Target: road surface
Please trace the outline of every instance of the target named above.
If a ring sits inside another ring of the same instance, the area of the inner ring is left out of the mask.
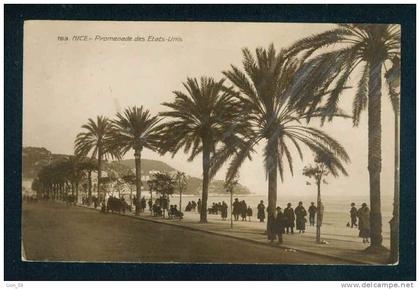
[[[129,262],[175,262],[198,263],[263,263],[300,264],[331,264],[348,263],[333,258],[318,256],[301,252],[289,252],[275,246],[260,245],[249,242],[173,226],[145,221],[130,217],[113,214],[102,214],[94,210],[72,206],[67,208],[64,204],[42,201],[37,203],[24,203],[23,208],[23,244],[27,260],[48,261]]]

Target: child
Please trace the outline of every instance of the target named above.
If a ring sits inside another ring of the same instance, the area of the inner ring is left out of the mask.
[[[247,211],[248,220],[251,221],[252,213],[253,215],[252,208],[249,206],[248,206]]]

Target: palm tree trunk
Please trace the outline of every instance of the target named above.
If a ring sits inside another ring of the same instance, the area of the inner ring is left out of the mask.
[[[267,162],[268,176],[268,208],[272,211],[270,212],[275,212],[277,199],[277,157],[278,141],[277,137],[272,139],[268,140],[268,158]]]
[[[390,228],[391,246],[390,259],[391,263],[397,263],[399,258],[399,213],[400,209],[399,188],[399,111],[395,111],[394,118],[395,125],[394,129],[395,131],[394,136],[395,140],[394,145],[394,196],[393,217],[390,223]]]
[[[202,197],[202,202],[200,216],[200,223],[207,223],[207,210],[208,192],[210,177],[209,179],[210,159],[210,147],[206,141],[203,141],[203,157],[202,161],[203,175]]]
[[[76,196],[75,203],[77,204],[78,203],[79,189],[79,184],[77,181],[75,184],[76,188],[75,189]]]
[[[102,200],[100,185],[101,185],[102,169],[102,156],[101,149],[99,149],[98,154],[98,162],[97,179],[97,192],[98,196],[97,196],[99,201],[101,202]]]
[[[88,196],[89,200],[91,199],[92,195],[92,178],[91,174],[92,172],[90,169],[88,172]]]
[[[370,215],[371,243],[371,248],[378,248],[382,247],[382,227],[381,204],[380,182],[381,166],[381,84],[381,61],[375,60],[370,64],[369,71],[369,79],[368,86],[369,90],[368,103],[368,164],[370,188],[370,201],[371,211]]]
[[[182,190],[180,190],[180,195],[179,206],[179,210],[181,213],[182,209]]]
[[[136,199],[137,203],[135,204],[136,210],[135,212],[137,216],[138,215],[140,211],[141,193],[141,150],[137,149],[134,154],[135,158],[136,178]]]

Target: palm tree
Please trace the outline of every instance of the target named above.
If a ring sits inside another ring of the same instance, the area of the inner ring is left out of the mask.
[[[67,179],[71,182],[72,188],[72,192],[76,193],[75,194],[75,201],[77,204],[78,200],[79,186],[80,182],[84,176],[84,172],[82,166],[83,164],[81,160],[78,156],[70,156],[65,159],[65,163],[67,168]]]
[[[290,145],[294,146],[302,160],[303,156],[299,142],[303,144],[316,153],[331,152],[334,159],[339,164],[341,160],[348,162],[349,158],[344,148],[335,140],[320,130],[300,123],[308,117],[308,113],[302,113],[290,102],[289,93],[292,78],[299,66],[297,62],[287,57],[285,51],[276,52],[273,44],[267,50],[262,48],[256,49],[256,59],[248,49],[243,49],[243,64],[244,72],[232,65],[230,71],[222,72],[235,86],[238,91],[237,97],[240,101],[242,109],[245,113],[247,126],[252,129],[252,133],[247,135],[238,151],[228,146],[222,147],[216,155],[213,166],[218,167],[233,155],[227,174],[227,180],[232,179],[236,174],[241,165],[252,152],[254,147],[265,139],[264,158],[265,169],[268,176],[268,191],[269,207],[273,212],[276,208],[277,194],[277,172],[278,170],[282,181],[284,170],[284,160],[287,160],[291,172],[293,175],[293,161]],[[322,111],[318,109],[313,112],[313,116],[323,116]]]
[[[129,187],[130,191],[130,197],[131,205],[133,205],[133,186],[137,185],[136,184],[136,179],[135,174],[134,176],[130,170],[130,173],[123,176],[122,178],[128,187]]]
[[[393,217],[390,223],[391,238],[390,263],[397,263],[399,258],[399,208],[400,204],[399,199],[399,134],[400,100],[400,91],[398,91],[400,84],[400,61],[399,57],[395,57],[392,61],[392,67],[385,73],[385,77],[389,92],[394,113],[394,196]]]
[[[92,171],[93,171],[97,170],[97,166],[96,162],[93,159],[89,158],[85,158],[81,160],[81,169],[87,172],[88,184],[88,196],[89,200],[91,199],[92,195]]]
[[[321,183],[327,184],[326,177],[330,174],[334,176],[334,177],[338,177],[340,171],[343,175],[347,176],[348,174],[344,167],[339,163],[336,162],[335,158],[328,153],[324,154],[319,154],[315,156],[314,165],[308,165],[304,167],[302,174],[310,178],[314,178],[317,186],[317,211],[316,234],[316,242],[321,243],[320,235],[321,237],[321,218],[320,220],[322,210],[321,195]]]
[[[239,121],[240,116],[238,99],[234,97],[231,91],[224,86],[224,80],[216,81],[211,78],[201,77],[200,82],[195,78],[188,78],[186,83],[183,84],[187,92],[174,91],[175,97],[174,102],[162,104],[172,110],[159,114],[170,119],[160,126],[162,141],[160,152],[163,154],[167,152],[171,152],[173,157],[184,146],[184,153],[190,152],[189,162],[194,160],[197,155],[202,154],[202,168],[203,172],[202,193],[202,203],[200,215],[200,223],[207,223],[207,211],[208,189],[211,177],[209,172],[211,165],[210,161],[211,155],[215,150],[218,143],[229,143],[240,142],[240,138],[237,135],[242,128],[242,122]]]
[[[357,88],[353,103],[353,115],[354,125],[357,126],[359,122],[361,111],[368,108],[368,166],[370,186],[371,226],[371,245],[369,249],[375,251],[382,248],[382,225],[380,184],[381,162],[381,92],[383,75],[382,70],[385,64],[400,55],[400,42],[401,34],[399,25],[387,24],[340,24],[338,28],[297,41],[289,50],[289,55],[301,55],[306,62],[302,70],[296,76],[296,84],[291,93],[295,96],[305,95],[305,98],[299,97],[296,101],[301,107],[311,111],[320,103],[324,101],[331,119],[339,101],[342,92],[357,67],[363,71],[358,77]],[[329,88],[330,92],[326,98],[318,93],[320,88],[324,89]],[[340,47],[328,52],[322,52],[324,48],[333,46]],[[322,54],[312,57],[315,52]]]
[[[113,157],[119,157],[117,152],[112,150],[110,146],[111,128],[111,124],[107,117],[101,116],[97,116],[96,121],[90,118],[86,124],[82,126],[85,131],[78,134],[75,141],[75,154],[79,156],[86,156],[91,152],[91,158],[96,158],[98,163],[97,168],[97,188],[98,198],[102,199],[101,192],[102,162],[104,157],[110,156]]]
[[[175,183],[180,195],[179,206],[179,211],[182,211],[182,193],[186,190],[187,186],[187,178],[185,173],[183,172],[177,171],[177,172],[174,177]]]
[[[156,131],[156,126],[160,119],[156,116],[152,116],[149,110],[144,109],[142,105],[139,107],[134,107],[128,108],[122,113],[118,113],[115,120],[112,121],[112,145],[116,150],[120,152],[121,156],[125,155],[129,150],[133,149],[135,158],[136,180],[136,198],[139,203],[141,197],[141,154],[144,147],[155,152],[159,141]],[[136,206],[136,214],[139,214],[140,206]]]

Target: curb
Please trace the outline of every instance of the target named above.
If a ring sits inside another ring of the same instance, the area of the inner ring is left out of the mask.
[[[341,257],[340,256],[328,255],[290,246],[281,245],[274,247],[268,243],[250,239],[248,238],[236,236],[215,231],[198,228],[192,227],[184,224],[167,222],[165,221],[151,219],[140,216],[125,214],[116,214],[117,216],[121,216],[130,218],[139,219],[145,221],[172,226],[181,227],[188,230],[201,232],[213,235],[216,235],[253,243],[256,244],[266,246],[273,248],[292,249],[301,252],[317,256],[326,257],[338,260],[343,261],[351,262],[353,264],[333,264],[336,265],[370,265],[385,266],[386,264],[377,263],[368,261],[355,260],[351,258]],[[81,205],[77,204],[76,206],[83,208],[90,209],[97,211],[101,211],[92,207],[88,207]]]

